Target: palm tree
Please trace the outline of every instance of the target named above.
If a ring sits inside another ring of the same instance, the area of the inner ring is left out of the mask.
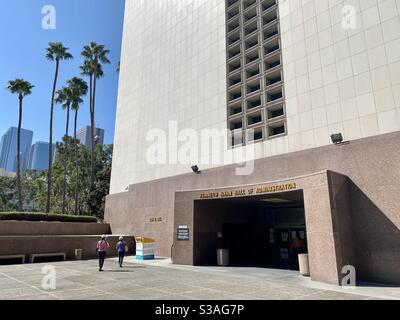
[[[72,91],[69,85],[69,81],[67,82],[68,86],[64,87],[57,91],[55,99],[55,104],[60,104],[63,110],[67,110],[65,136],[69,136],[69,123],[70,113],[72,98]]]
[[[94,136],[95,114],[95,110],[96,88],[97,80],[103,76],[102,64],[111,64],[107,56],[110,51],[105,49],[105,45],[100,45],[92,41],[90,44],[84,47],[81,54],[84,59],[84,63],[81,67],[83,75],[89,76],[90,82],[90,105],[91,127],[91,190],[94,186],[94,178],[95,174],[94,169],[94,149],[95,145]]]
[[[78,142],[76,137],[77,129],[77,123],[79,107],[83,102],[82,97],[86,96],[88,91],[88,86],[86,82],[79,78],[75,77],[68,82],[70,87],[72,91],[72,109],[75,113],[74,122],[74,142],[75,166],[76,174],[75,197],[75,214],[78,215],[79,191],[79,176],[78,155]]]
[[[70,109],[73,98],[73,92],[70,86],[70,80],[67,82],[68,86],[61,89],[57,92],[57,96],[55,99],[55,103],[60,104],[64,110],[67,110],[66,125],[64,140],[64,144],[68,144],[69,127]],[[65,214],[66,194],[66,183],[67,159],[66,154],[60,156],[63,156],[63,166],[64,164],[62,195],[62,214]],[[65,149],[66,145],[64,145],[64,151]]]
[[[52,177],[51,173],[52,165],[52,155],[53,153],[52,146],[53,116],[55,96],[58,77],[60,61],[65,60],[69,60],[74,57],[68,52],[69,48],[64,47],[64,45],[60,42],[55,43],[50,43],[48,48],[46,50],[46,58],[50,61],[56,61],[55,75],[54,77],[52,93],[50,112],[49,152],[48,174],[47,185],[47,197],[46,212],[49,213],[50,211],[50,204],[52,183],[51,179]]]
[[[20,170],[20,137],[22,121],[23,102],[23,98],[31,94],[31,91],[34,86],[28,82],[22,79],[18,79],[8,82],[7,89],[13,94],[18,94],[19,98],[19,120],[18,124],[17,145],[17,179],[18,201],[18,210],[22,212],[22,193],[21,189]]]

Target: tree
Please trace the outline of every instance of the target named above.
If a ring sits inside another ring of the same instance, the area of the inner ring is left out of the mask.
[[[16,179],[11,177],[0,177],[0,212],[13,211],[17,208],[16,207],[15,205],[17,196],[16,195]]]
[[[57,91],[57,96],[55,100],[55,103],[60,104],[64,110],[67,110],[66,124],[65,135],[64,137],[68,137],[69,131],[69,127],[70,109],[73,98],[73,92],[70,86],[70,82],[71,80],[67,81],[68,85],[67,87],[63,87],[61,90]],[[66,190],[66,177],[67,171],[66,173],[67,160],[66,155],[62,154],[63,158],[64,166],[64,175],[62,191],[62,214],[65,214]]]
[[[63,60],[69,60],[74,57],[68,52],[69,48],[64,47],[64,45],[60,42],[55,43],[50,43],[48,48],[46,50],[46,58],[50,61],[55,61],[56,63],[53,85],[50,112],[50,117],[49,140],[49,157],[47,185],[47,197],[46,212],[49,213],[51,205],[50,200],[51,200],[52,178],[52,161],[53,156],[52,143],[53,121],[53,116],[55,95],[57,84],[59,69],[60,62]]]
[[[65,134],[67,137],[69,134],[69,126],[70,110],[72,99],[72,91],[70,86],[69,84],[70,80],[67,82],[68,86],[66,86],[57,91],[57,95],[55,98],[55,103],[61,105],[62,109],[67,111],[66,123]]]
[[[17,139],[17,180],[18,202],[18,210],[21,211],[22,209],[22,193],[21,186],[20,165],[20,158],[21,152],[20,148],[21,143],[20,138],[22,121],[23,105],[23,101],[24,97],[30,95],[32,90],[34,86],[28,82],[22,79],[17,79],[8,82],[7,90],[8,90],[13,94],[18,94],[19,102],[19,117]]]
[[[112,161],[113,147],[112,145],[105,145],[104,147],[100,146],[96,146],[96,154],[97,152],[96,165],[97,169],[96,171],[95,188],[90,191],[87,201],[89,212],[95,212],[95,216],[102,219],[104,217],[105,207],[105,203],[106,197],[109,193],[111,174]]]
[[[105,49],[105,45],[100,45],[92,41],[90,44],[84,47],[81,54],[84,59],[84,63],[81,67],[83,75],[89,76],[90,82],[90,106],[91,128],[91,188],[93,189],[94,185],[95,173],[95,165],[94,167],[95,159],[94,160],[95,153],[94,129],[95,123],[95,110],[96,92],[97,80],[103,76],[103,72],[102,67],[103,64],[111,64],[107,56],[110,51]]]
[[[76,137],[77,129],[77,123],[79,107],[83,102],[82,97],[86,96],[88,91],[88,86],[86,82],[82,79],[75,77],[70,80],[69,84],[71,88],[73,95],[72,104],[72,108],[75,112],[74,125],[74,139],[73,143],[74,147],[74,165],[76,174],[75,191],[74,197],[75,201],[75,214],[78,214],[79,200],[79,178],[78,180],[79,175],[78,154],[78,146],[79,142],[78,142]]]
[[[96,166],[95,189],[90,191],[90,176],[86,173],[90,170],[91,162],[91,150],[82,146],[77,149],[77,157],[80,170],[77,176],[74,156],[75,150],[75,140],[71,137],[64,137],[62,144],[58,143],[56,146],[57,150],[53,165],[53,191],[51,199],[52,212],[57,214],[62,212],[62,203],[61,199],[63,178],[64,158],[59,157],[61,153],[60,148],[64,148],[63,153],[68,155],[67,170],[68,181],[66,190],[67,198],[71,200],[67,202],[66,207],[67,213],[71,213],[77,204],[78,209],[75,214],[89,214],[94,211],[96,214],[91,214],[101,219],[104,217],[105,203],[105,199],[109,192],[112,158],[112,145],[108,145],[102,146],[98,144],[95,148],[96,158],[95,168]],[[32,212],[42,212],[46,209],[47,195],[47,171],[35,171],[27,170],[21,176],[22,194],[22,198]],[[17,202],[16,177],[4,178],[0,178],[0,211],[15,211]],[[76,182],[79,184],[79,203],[75,203],[74,199]]]

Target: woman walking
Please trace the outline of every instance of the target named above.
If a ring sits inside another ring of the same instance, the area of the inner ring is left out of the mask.
[[[127,247],[127,245],[125,241],[124,241],[122,236],[118,238],[120,239],[119,240],[116,246],[117,252],[118,250],[119,262],[119,266],[122,268],[123,261],[124,257]]]
[[[97,244],[97,249],[99,260],[99,271],[103,271],[102,269],[103,267],[107,251],[108,247],[109,249],[109,243],[105,240],[107,239],[106,235],[102,235],[101,239]]]

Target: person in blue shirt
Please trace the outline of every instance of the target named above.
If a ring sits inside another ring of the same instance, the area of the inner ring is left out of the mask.
[[[120,239],[119,240],[116,246],[117,252],[118,250],[119,262],[119,266],[122,268],[123,261],[127,247],[127,245],[125,241],[124,241],[122,236],[118,238]]]

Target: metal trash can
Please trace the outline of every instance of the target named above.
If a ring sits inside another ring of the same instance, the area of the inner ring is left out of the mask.
[[[217,262],[218,266],[228,266],[229,264],[229,250],[227,249],[217,249]]]
[[[298,257],[300,274],[301,274],[304,276],[310,276],[309,263],[309,261],[308,254],[299,254]]]
[[[75,260],[82,260],[82,256],[83,250],[81,249],[75,249]]]

